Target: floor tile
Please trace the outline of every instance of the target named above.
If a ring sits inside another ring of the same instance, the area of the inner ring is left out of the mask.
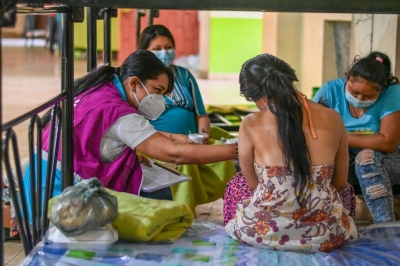
[[[23,249],[23,246],[21,242],[19,241],[7,241],[5,242],[4,243],[4,262],[5,264],[9,263],[15,259],[21,252],[23,255],[23,259],[25,256]]]
[[[7,263],[7,266],[16,265],[17,265],[21,262],[22,262],[25,257],[26,257],[24,252],[22,249],[19,254],[18,252],[18,255],[13,258],[12,260]]]

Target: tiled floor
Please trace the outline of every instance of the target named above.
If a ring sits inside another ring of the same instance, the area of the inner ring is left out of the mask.
[[[3,123],[27,111],[49,99],[60,91],[61,86],[60,75],[61,70],[60,65],[60,58],[57,56],[52,56],[42,47],[27,48],[21,47],[18,48],[6,47],[2,50],[3,56],[3,74],[2,87]],[[242,104],[246,101],[239,94],[238,84],[237,80],[204,80],[198,80],[205,104],[221,105],[234,104]],[[220,200],[196,207],[197,218],[204,219],[223,224],[222,206],[223,202]],[[16,265],[25,257],[22,245],[19,241],[10,241],[5,243],[5,265]],[[357,204],[356,221],[358,226],[364,226],[372,223],[371,215],[361,197],[357,197]],[[28,153],[27,142],[27,123],[15,128],[20,148],[19,150],[21,158],[26,158]],[[86,61],[82,60],[75,60],[75,78],[83,75],[86,71]],[[396,197],[397,218],[400,219],[400,197]]]

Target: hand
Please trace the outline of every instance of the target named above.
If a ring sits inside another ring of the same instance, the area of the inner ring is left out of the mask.
[[[204,144],[208,144],[209,138],[209,134],[203,127],[200,134],[204,136],[203,143]]]
[[[149,160],[146,156],[138,155],[137,156],[140,163],[143,163],[147,166],[152,167],[152,166]]]

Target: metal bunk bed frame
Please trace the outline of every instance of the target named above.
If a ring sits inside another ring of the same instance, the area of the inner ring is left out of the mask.
[[[73,123],[73,74],[74,70],[73,43],[74,22],[83,22],[84,7],[87,7],[88,51],[87,68],[88,72],[97,66],[96,19],[104,18],[104,31],[105,35],[104,52],[104,63],[111,63],[110,17],[115,15],[114,8],[161,9],[178,9],[246,11],[295,12],[350,13],[400,14],[400,5],[397,0],[344,0],[329,1],[319,0],[216,0],[179,0],[171,1],[149,0],[72,0],[0,0],[0,27],[14,26],[17,13],[43,14],[50,13],[62,13],[62,29],[63,35],[61,61],[62,66],[61,79],[61,93],[46,102],[24,114],[5,123],[2,120],[2,81],[1,42],[0,46],[0,125],[3,136],[2,141],[2,152],[0,152],[0,162],[4,162],[8,177],[11,173],[10,160],[10,148],[13,152],[14,162],[19,165],[17,138],[12,128],[26,120],[31,119],[29,127],[29,135],[30,159],[34,149],[34,132],[36,132],[37,144],[41,146],[40,140],[42,127],[38,113],[53,106],[52,117],[52,141],[49,154],[56,156],[58,147],[57,143],[61,133],[63,188],[72,184],[73,172]],[[46,228],[34,223],[32,240],[23,239],[25,252],[28,253],[40,239]],[[3,234],[0,232],[0,265],[4,264]],[[20,218],[21,230],[29,230],[29,225]],[[54,171],[55,163],[50,163],[47,173],[50,177]],[[17,170],[17,178],[20,184],[22,178],[22,172]],[[3,221],[2,212],[0,212],[0,228],[3,229]],[[2,186],[0,186],[0,195],[2,195]],[[1,170],[4,163],[0,163]],[[12,197],[16,199],[16,194]]]

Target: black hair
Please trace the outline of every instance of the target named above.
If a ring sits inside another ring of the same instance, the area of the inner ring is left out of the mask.
[[[173,36],[169,30],[165,26],[161,25],[152,25],[145,28],[140,35],[137,46],[137,49],[147,49],[149,46],[152,40],[158,36],[162,36],[166,37],[170,39],[175,49],[175,42]]]
[[[300,204],[302,192],[306,189],[306,185],[311,179],[311,160],[304,133],[302,128],[303,116],[302,101],[293,83],[298,80],[294,70],[284,61],[276,57],[269,54],[261,54],[245,62],[242,67],[239,78],[240,88],[240,92],[247,100],[255,102],[265,96],[268,100],[268,109],[277,117],[278,137],[278,141],[282,151],[284,163],[288,170],[293,174],[296,185],[300,192],[297,196],[297,199]]]
[[[361,78],[367,81],[379,84],[379,86],[374,88],[379,91],[380,91],[386,88],[391,85],[400,83],[399,82],[398,78],[392,75],[391,68],[391,62],[389,58],[386,54],[377,51],[373,51],[367,56],[363,58],[356,56],[354,59],[354,64],[350,69],[347,74],[347,80],[351,77],[357,78]]]
[[[152,80],[157,79],[160,74],[167,74],[169,81],[168,87],[165,93],[166,94],[172,91],[174,82],[174,77],[172,71],[163,64],[151,51],[145,50],[137,50],[127,57],[120,67],[114,67],[107,65],[103,65],[93,70],[82,77],[75,80],[74,83],[74,97],[75,97],[92,88],[98,89],[107,83],[111,82],[117,74],[121,82],[130,77],[137,76],[144,84],[148,80]],[[42,118],[43,127],[49,122],[50,116],[50,110]]]

